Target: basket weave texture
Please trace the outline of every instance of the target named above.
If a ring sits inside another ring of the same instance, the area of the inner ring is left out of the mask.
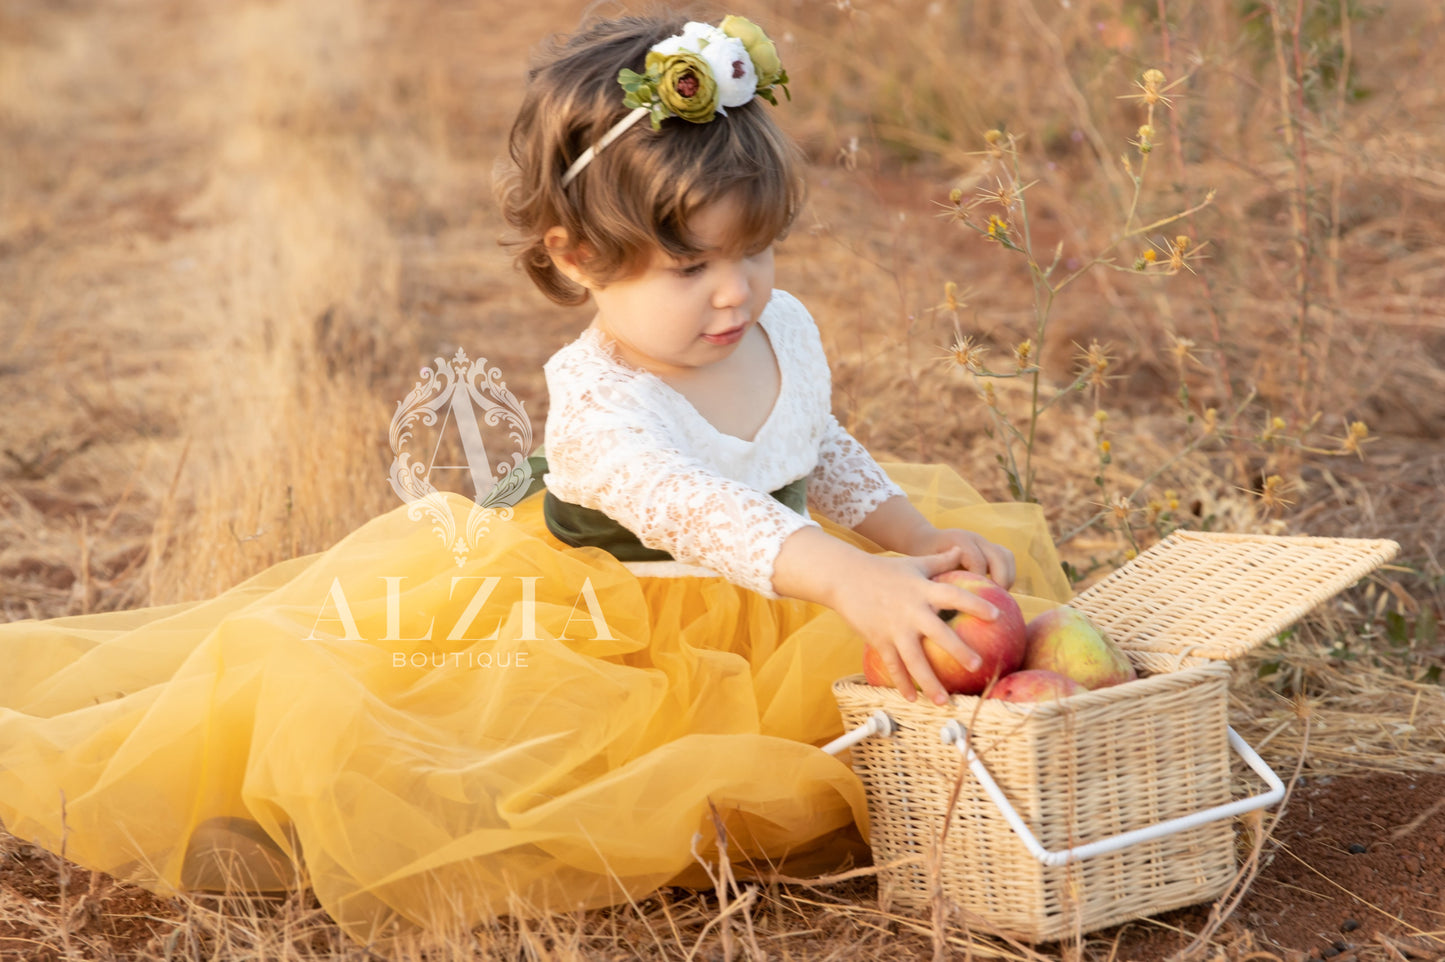
[[[1395,556],[1399,547],[1394,541],[1175,532],[1071,601],[1116,643],[1136,654],[1136,662],[1151,672],[1167,671],[1205,659],[1232,659],[1250,651]]]
[[[894,689],[868,686],[858,674],[833,685],[846,729],[856,728],[881,708],[898,724],[894,736],[868,738],[850,748],[852,764],[867,790],[872,845],[884,908],[927,909],[942,895],[972,925],[1033,942],[1056,940],[1217,897],[1235,874],[1234,831],[1228,819],[1207,823],[1176,834],[1056,867],[1044,866],[1030,854],[940,730],[952,718],[965,724],[973,748],[1045,849],[1065,849],[1222,804],[1231,799],[1231,755],[1227,740],[1228,661],[1271,637],[1312,608],[1391,558],[1398,547],[1388,541],[1213,535],[1178,532],[1072,601],[1124,648],[1142,676],[1139,680],[1033,706],[955,695],[946,706],[907,701]]]

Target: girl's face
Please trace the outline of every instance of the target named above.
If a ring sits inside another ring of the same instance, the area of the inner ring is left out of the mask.
[[[772,245],[756,251],[735,251],[729,242],[741,217],[737,199],[729,196],[697,212],[688,225],[703,253],[693,260],[678,261],[659,250],[640,274],[591,289],[599,312],[592,323],[615,341],[617,351],[626,362],[659,375],[682,374],[727,358],[757,321],[770,299],[774,280]]]

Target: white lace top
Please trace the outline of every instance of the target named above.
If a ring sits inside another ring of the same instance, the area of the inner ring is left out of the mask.
[[[709,567],[730,581],[771,597],[774,562],[784,540],[800,527],[817,523],[785,506],[768,493],[806,476],[809,507],[844,526],[854,527],[886,499],[903,492],[831,414],[830,372],[815,322],[793,295],[776,289],[759,320],[776,356],[782,384],[774,407],[751,441],[718,431],[679,393],[655,375],[627,364],[611,353],[606,337],[593,327],[551,357],[544,368],[551,402],[544,432],[548,470],[543,483],[560,499],[603,512],[633,533],[647,547],[668,551],[677,561]]]

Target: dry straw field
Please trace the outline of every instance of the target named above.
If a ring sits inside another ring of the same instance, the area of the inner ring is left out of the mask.
[[[994,499],[1029,496],[1043,505],[1077,577],[1092,579],[1174,528],[1395,538],[1398,561],[1236,667],[1233,723],[1279,770],[1302,778],[1252,866],[1260,875],[1242,902],[1035,949],[876,909],[870,872],[804,884],[666,893],[632,907],[450,934],[427,958],[1161,958],[1192,946],[1196,958],[1438,958],[1445,953],[1445,817],[1445,708],[1439,623],[1445,598],[1445,131],[1445,12],[1432,0],[746,0],[735,6],[778,36],[794,96],[777,114],[813,161],[809,210],[778,249],[778,280],[813,309],[835,368],[835,409],[880,458],[950,462]],[[393,504],[386,425],[422,365],[461,346],[498,364],[540,431],[547,406],[539,367],[586,319],[547,303],[510,267],[489,186],[531,44],[576,22],[583,3],[430,0],[4,0],[0,17],[0,617],[8,620],[137,607],[211,595],[276,561],[318,550]],[[364,959],[301,891],[285,901],[155,899],[9,839],[0,843],[0,956],[21,958]],[[1398,888],[1338,869],[1326,850],[1296,879],[1312,831],[1357,829],[1366,796],[1409,869]],[[1324,905],[1359,920],[1328,938],[1306,925]]]

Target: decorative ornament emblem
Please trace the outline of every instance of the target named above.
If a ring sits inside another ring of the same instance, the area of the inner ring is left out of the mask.
[[[429,519],[435,533],[461,566],[496,519],[511,520],[514,506],[526,496],[532,479],[528,456],[532,446],[532,429],[523,404],[507,389],[496,366],[488,367],[486,357],[471,361],[460,347],[450,361],[437,357],[432,368],[422,368],[422,378],[399,404],[390,425],[389,437],[394,456],[389,477],[393,491],[409,505],[408,516],[413,520]],[[466,460],[466,465],[435,465],[435,449],[430,460],[415,458],[409,448],[418,426],[435,427],[440,418],[444,432],[449,421],[455,425]],[[464,524],[459,524],[444,494],[431,483],[431,472],[437,468],[467,469],[475,493]],[[493,462],[482,436],[482,424],[502,428],[515,450]]]

